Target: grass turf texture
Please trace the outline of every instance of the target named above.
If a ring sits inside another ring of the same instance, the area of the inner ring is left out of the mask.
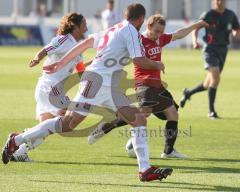
[[[136,160],[127,157],[124,147],[128,139],[124,134],[128,127],[116,130],[102,140],[92,146],[88,146],[86,137],[78,138],[70,138],[54,135],[47,138],[43,145],[29,154],[37,163],[10,163],[6,166],[0,163],[0,191],[28,192],[83,191],[190,191],[240,191],[239,129],[240,123],[239,99],[240,95],[239,83],[240,79],[239,51],[230,51],[222,77],[220,86],[217,95],[216,108],[223,120],[211,120],[207,119],[208,107],[207,92],[201,93],[192,97],[191,102],[187,103],[184,110],[180,109],[180,118],[179,129],[184,132],[179,135],[176,147],[178,151],[188,155],[188,160],[163,160],[159,158],[163,148],[164,140],[163,136],[152,136],[149,140],[151,161],[153,165],[175,168],[172,176],[162,182],[141,183],[136,175],[138,170]],[[1,106],[0,117],[0,145],[3,146],[9,133],[15,131],[19,132],[36,124],[35,115],[34,89],[41,70],[40,66],[31,69],[27,66],[29,61],[39,49],[30,47],[22,48],[0,47],[0,102]],[[206,73],[203,69],[200,51],[184,50],[163,50],[163,60],[166,65],[166,74],[162,76],[164,81],[168,82],[168,88],[178,102],[181,97],[183,87],[191,87],[202,81]],[[151,116],[148,120],[148,128],[158,130],[166,123]],[[92,115],[77,129],[94,123],[100,118]],[[88,51],[85,55],[86,60],[94,56],[94,51]],[[131,79],[132,76],[132,66],[127,66],[127,70]],[[76,88],[69,95],[74,95]]]

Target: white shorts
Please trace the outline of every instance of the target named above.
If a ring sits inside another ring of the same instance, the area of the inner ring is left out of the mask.
[[[88,115],[92,108],[92,107],[96,106],[100,107],[107,108],[115,112],[116,112],[121,108],[125,106],[130,106],[131,102],[130,101],[127,97],[126,95],[116,88],[115,88],[108,86],[102,86],[96,90],[93,90],[97,88],[93,86],[90,85],[92,84],[87,81],[83,81],[80,83],[80,87],[78,92],[70,106],[68,110],[71,110],[76,112],[81,115],[86,116]]]
[[[45,88],[47,87],[43,85],[41,81],[39,81],[37,85],[35,90],[36,110],[36,118],[39,119],[40,115],[44,113],[50,113],[54,116],[57,116],[60,109],[66,109],[70,102],[69,98],[65,94],[62,90],[58,89],[55,87],[51,87]]]

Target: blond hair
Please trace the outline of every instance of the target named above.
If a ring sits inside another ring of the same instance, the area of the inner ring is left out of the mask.
[[[151,16],[150,16],[147,21],[147,25],[148,27],[152,27],[155,23],[157,23],[161,25],[165,26],[166,24],[165,18],[160,14],[156,14]]]

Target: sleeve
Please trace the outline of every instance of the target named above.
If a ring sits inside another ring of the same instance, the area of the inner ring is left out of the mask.
[[[234,30],[239,30],[240,29],[240,25],[237,17],[235,13],[233,13],[234,16],[232,24]]]
[[[44,47],[44,48],[48,55],[51,55],[56,53],[60,50],[61,50],[64,44],[64,43],[68,38],[68,36],[66,35],[64,36],[58,36],[53,38],[49,44]]]
[[[200,18],[198,19],[203,20],[207,22],[207,20],[208,12],[203,12],[200,16]]]
[[[163,47],[171,42],[173,35],[171,34],[164,34],[160,36],[159,40],[161,47]]]
[[[95,50],[98,46],[99,42],[101,38],[104,34],[105,31],[100,31],[102,32],[90,34],[88,37],[89,38],[93,38],[94,39],[93,48],[95,48]]]
[[[140,34],[133,26],[129,25],[128,26],[128,33],[124,34],[125,41],[127,45],[127,49],[129,53],[129,54],[132,59],[138,57],[143,57],[145,56],[145,52],[144,48],[142,44],[142,39]]]

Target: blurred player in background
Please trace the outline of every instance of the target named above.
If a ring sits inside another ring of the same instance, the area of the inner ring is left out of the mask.
[[[167,120],[165,128],[165,147],[164,151],[161,155],[161,158],[186,158],[186,156],[178,152],[174,149],[174,145],[177,137],[178,129],[178,111],[177,113],[178,106],[175,102],[173,98],[171,93],[166,89],[162,83],[161,79],[160,70],[156,69],[144,69],[136,65],[134,67],[136,94],[141,108],[143,112],[149,114],[153,113],[156,117],[162,120]],[[161,56],[162,48],[166,45],[175,40],[183,38],[195,29],[203,27],[208,26],[207,22],[201,21],[192,24],[173,33],[168,34],[164,33],[166,22],[164,18],[160,14],[156,14],[148,18],[147,23],[147,29],[142,35],[142,41],[145,51],[146,56],[150,59],[156,61],[161,62]],[[100,124],[89,136],[88,139],[89,144],[92,144],[116,127],[128,125],[122,120],[118,118],[109,123]]]
[[[64,80],[66,80],[75,68],[79,71],[84,70],[83,60],[81,55],[80,55],[70,62],[69,62],[67,66],[56,73],[51,74],[47,74],[43,71],[42,75],[39,79],[36,88],[35,92],[36,108],[36,118],[41,122],[55,117],[64,114],[69,103],[70,102],[64,91]],[[87,31],[87,27],[85,18],[80,14],[75,13],[71,13],[64,16],[61,21],[60,26],[58,30],[57,36],[52,39],[50,43],[37,53],[33,60],[31,60],[29,66],[33,67],[39,64],[42,59],[47,56],[47,60],[45,61],[43,65],[48,65],[59,60],[71,49],[77,44],[79,40],[83,38],[84,33]],[[32,140],[27,143],[22,144],[19,148],[13,155],[12,160],[15,161],[27,162],[31,161],[27,154],[28,151],[35,148],[42,143],[44,138],[40,138],[35,140]],[[49,94],[52,94],[55,100],[61,103],[62,107],[61,109],[53,105],[49,100]]]
[[[208,118],[215,119],[220,118],[216,112],[214,107],[217,90],[220,80],[221,73],[224,67],[225,61],[227,54],[228,50],[229,38],[231,31],[235,38],[240,38],[240,28],[239,24],[238,19],[234,12],[230,10],[225,8],[225,0],[212,0],[213,5],[213,9],[202,14],[201,18],[209,24],[209,28],[205,28],[205,34],[203,38],[205,44],[203,48],[203,55],[205,63],[205,67],[208,71],[207,75],[204,81],[195,87],[191,89],[184,89],[183,93],[183,97],[180,102],[180,106],[184,107],[186,102],[193,94],[208,90],[209,110]],[[193,47],[198,49],[200,46],[197,40],[198,34],[198,29],[195,29],[193,37]]]
[[[90,66],[88,66],[82,77],[80,84],[80,89],[73,101],[77,102],[72,104],[68,109],[64,117],[56,117],[45,121],[39,124],[23,133],[19,134],[14,133],[10,135],[2,151],[2,160],[4,164],[8,163],[13,154],[18,148],[22,144],[35,139],[44,138],[53,133],[60,133],[72,131],[80,122],[82,122],[89,113],[94,105],[107,108],[115,112],[123,119],[131,125],[132,143],[136,154],[139,167],[139,177],[140,181],[161,180],[172,174],[172,168],[161,168],[150,166],[147,139],[145,136],[146,130],[146,120],[144,115],[135,106],[130,106],[130,102],[126,96],[118,89],[119,80],[123,67],[130,62],[123,63],[123,58],[133,58],[133,63],[142,68],[164,70],[164,65],[160,62],[153,61],[145,57],[143,48],[141,42],[141,37],[139,31],[144,21],[146,10],[141,4],[133,3],[128,6],[125,14],[126,20],[119,24],[107,30],[99,42],[97,49],[97,54]],[[62,69],[70,61],[81,53],[82,54],[81,42],[57,63],[43,67],[49,73],[53,73]],[[117,62],[112,63],[113,59]],[[108,62],[110,60],[110,66]]]
[[[102,12],[101,17],[102,21],[103,29],[106,29],[113,26],[114,25],[120,22],[121,19],[119,14],[118,12],[114,10],[114,0],[108,0],[106,5],[106,9]]]

